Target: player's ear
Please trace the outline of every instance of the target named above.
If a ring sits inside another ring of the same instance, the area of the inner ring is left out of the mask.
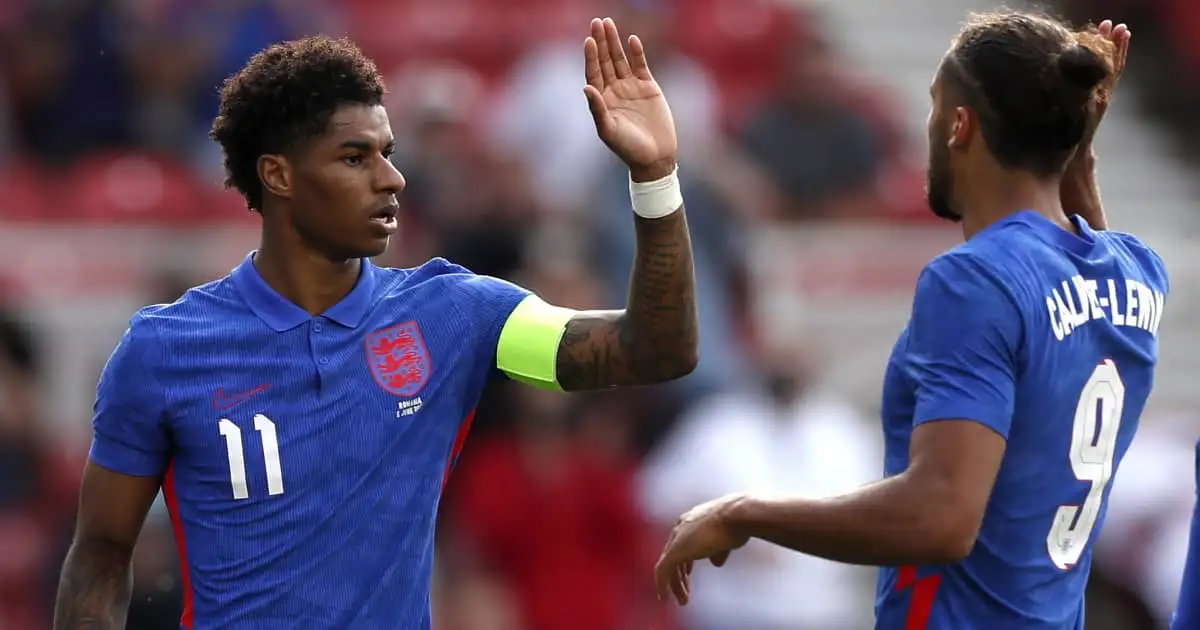
[[[969,107],[959,106],[954,108],[950,131],[947,143],[950,150],[966,150],[969,146],[978,124],[978,120],[974,112]]]
[[[292,196],[292,171],[291,164],[285,156],[276,154],[266,154],[259,157],[257,164],[257,169],[260,180],[266,191],[275,196],[287,199]]]

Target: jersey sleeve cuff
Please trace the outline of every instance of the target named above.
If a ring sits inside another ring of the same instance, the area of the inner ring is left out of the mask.
[[[119,473],[134,476],[159,476],[165,472],[167,465],[167,458],[160,454],[141,451],[97,433],[94,435],[89,455],[89,459],[103,468]]]
[[[1005,416],[1003,412],[981,405],[966,403],[960,403],[952,405],[926,406],[919,407],[914,414],[913,427],[926,423],[947,420],[966,420],[981,424],[993,430],[1007,441],[1011,419]]]
[[[497,348],[497,368],[513,379],[543,389],[561,390],[556,377],[557,352],[568,322],[576,313],[574,310],[550,305],[535,295],[529,295],[518,304],[506,321],[501,331]]]

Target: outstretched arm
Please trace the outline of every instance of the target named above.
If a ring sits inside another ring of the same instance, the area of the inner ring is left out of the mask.
[[[120,630],[124,628],[131,594],[133,573],[130,567],[133,550],[147,512],[157,494],[160,484],[159,478],[129,476],[110,471],[89,460],[84,471],[75,536],[63,568],[55,605],[54,630]]]
[[[676,526],[655,570],[661,596],[672,593],[686,603],[691,562],[709,557],[718,565],[750,538],[758,538],[804,553],[847,563],[888,566],[956,562],[971,553],[1003,458],[1012,421],[1017,352],[1023,342],[1020,311],[1003,283],[981,262],[963,255],[943,255],[929,265],[918,281],[904,357],[906,372],[916,386],[908,467],[884,480],[843,495],[825,499],[764,499],[730,496],[702,505],[684,515]]]
[[[591,21],[591,35],[585,42],[586,96],[601,140],[629,166],[636,225],[637,249],[627,305],[624,310],[580,312],[570,317],[558,348],[555,369],[558,385],[567,391],[650,384],[677,378],[692,372],[698,360],[698,329],[691,244],[676,173],[677,140],[669,106],[648,67],[643,44],[636,36],[630,37],[628,58],[615,24],[610,19]]]

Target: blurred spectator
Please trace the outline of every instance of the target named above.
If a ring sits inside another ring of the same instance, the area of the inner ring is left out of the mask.
[[[539,199],[548,209],[576,211],[586,206],[589,195],[610,158],[598,139],[582,93],[584,81],[580,39],[574,38],[532,48],[518,62],[502,91],[491,131],[493,142],[520,157],[533,174]],[[685,169],[694,156],[704,156],[719,129],[719,99],[710,73],[675,48],[671,28],[677,0],[610,0],[597,7],[598,15],[610,15],[620,23],[624,33],[637,34],[643,39],[654,74],[670,101],[678,132]]]
[[[176,627],[179,623],[182,611],[182,585],[179,572],[177,547],[165,506],[160,497],[144,524],[133,558],[134,584],[127,621],[126,630],[157,630]]]
[[[82,460],[73,453],[66,452],[47,430],[38,398],[41,361],[32,331],[9,313],[0,313],[0,541],[4,550],[0,555],[0,627],[19,629],[43,627],[52,604],[59,565],[69,543],[76,488]]]
[[[8,71],[15,125],[21,150],[55,164],[68,162],[85,152],[99,148],[129,145],[135,135],[130,114],[134,101],[126,40],[122,36],[122,15],[115,0],[92,2],[68,0],[62,2],[30,4],[27,11],[25,28],[16,30],[5,43],[6,54],[2,55]]]
[[[641,501],[646,512],[666,528],[673,524],[680,514],[698,504],[728,494],[743,492],[764,495],[823,497],[843,493],[880,478],[882,456],[877,432],[845,401],[810,387],[813,358],[779,348],[761,347],[758,351],[760,380],[750,386],[722,393],[699,402],[680,419],[678,427],[649,459],[641,478]],[[754,539],[733,554],[722,569],[697,562],[691,586],[692,601],[683,610],[689,630],[733,630],[743,628],[818,628],[829,630],[869,627],[870,571],[804,555]]]
[[[647,539],[632,493],[635,468],[631,461],[600,457],[597,450],[578,440],[569,426],[568,400],[564,395],[522,388],[515,390],[519,401],[513,412],[517,422],[516,433],[473,445],[456,475],[458,501],[452,512],[460,540],[459,555],[469,551],[468,572],[499,576],[509,583],[526,630],[618,630],[645,626],[648,605],[651,599],[649,574],[653,563],[645,552]]]
[[[806,37],[796,38],[785,50],[785,70],[777,87],[764,106],[751,116],[740,136],[739,145],[753,164],[764,171],[767,184],[776,190],[775,200],[782,205],[768,213],[778,219],[833,219],[879,215],[881,211],[877,188],[888,156],[888,146],[884,128],[864,112],[856,93],[845,80],[833,47],[814,30]]]

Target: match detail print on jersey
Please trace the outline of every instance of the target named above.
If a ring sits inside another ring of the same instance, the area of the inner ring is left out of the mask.
[[[512,379],[543,389],[562,390],[557,382],[556,365],[558,347],[565,332],[567,323],[578,311],[551,305],[535,295],[530,295],[521,301],[504,323],[497,346],[497,367]]]

